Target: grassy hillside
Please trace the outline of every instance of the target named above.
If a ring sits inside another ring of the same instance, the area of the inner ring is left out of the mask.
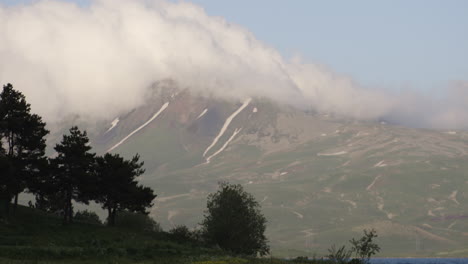
[[[25,263],[29,260],[41,260],[53,263],[94,263],[98,262],[105,263],[132,263],[156,259],[179,259],[192,258],[192,256],[222,256],[222,251],[206,248],[189,243],[182,243],[171,240],[167,233],[150,231],[132,227],[107,227],[102,225],[77,222],[63,227],[60,218],[35,209],[20,206],[15,214],[9,221],[1,220],[0,227],[0,263],[10,262],[15,263]]]
[[[453,252],[453,256],[466,256],[468,252],[460,251],[468,241],[466,216],[468,212],[465,206],[468,201],[466,150],[458,145],[464,145],[463,138],[432,131],[416,130],[373,124],[342,125],[332,132],[323,133],[300,144],[291,144],[281,149],[268,152],[269,145],[249,142],[249,135],[242,135],[209,164],[182,168],[183,159],[175,157],[171,159],[172,164],[181,164],[178,170],[176,166],[162,166],[146,175],[142,180],[146,184],[155,188],[159,194],[153,216],[165,226],[177,224],[195,225],[200,222],[207,194],[214,190],[219,179],[243,184],[261,203],[269,222],[267,231],[275,255],[294,256],[298,251],[323,255],[332,243],[356,236],[365,227],[378,229],[385,251],[385,256],[439,256]],[[157,155],[165,154],[164,150]]]
[[[76,221],[72,224],[66,226],[62,225],[61,220],[58,216],[45,213],[36,209],[19,206],[15,214],[7,221],[0,217],[0,263],[24,264],[29,263],[77,263],[81,264],[92,263],[116,263],[201,264],[265,264],[320,263],[325,264],[329,262],[320,259],[309,260],[302,258],[288,260],[271,258],[253,258],[229,256],[226,252],[216,249],[203,247],[192,242],[180,240],[162,231],[149,231],[132,225],[112,227]]]
[[[217,181],[223,179],[242,184],[260,201],[269,222],[267,232],[275,254],[285,256],[295,256],[299,250],[304,254],[324,254],[331,244],[356,236],[365,228],[377,228],[384,251],[381,256],[467,256],[468,252],[463,250],[468,242],[466,215],[468,167],[465,156],[453,154],[453,158],[428,152],[440,146],[435,142],[421,142],[418,148],[405,143],[394,142],[390,148],[382,143],[402,136],[391,136],[391,128],[380,127],[375,137],[364,139],[354,136],[358,133],[338,133],[321,137],[286,151],[279,151],[269,154],[262,153],[254,159],[244,151],[248,146],[242,145],[242,138],[209,164],[188,169],[169,172],[155,172],[153,177],[145,176],[144,183],[165,190],[156,201],[157,207],[153,215],[164,225],[183,224],[196,225],[200,220],[200,214],[203,210],[206,195],[214,189]],[[371,126],[361,126],[355,130],[372,130]],[[426,132],[422,136],[431,137],[436,132]]]

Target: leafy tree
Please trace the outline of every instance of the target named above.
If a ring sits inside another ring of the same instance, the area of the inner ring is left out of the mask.
[[[108,211],[108,219],[107,223],[111,226],[115,225],[116,216],[118,211],[125,210],[133,212],[138,212],[146,214],[146,209],[152,206],[152,202],[156,196],[150,188],[138,185],[137,177],[144,173],[143,162],[139,162],[139,157],[137,153],[131,160],[126,160],[117,154],[111,154],[107,153],[102,157],[96,157],[96,168],[99,191],[96,201],[102,204],[102,207]]]
[[[63,198],[62,207],[64,223],[70,223],[73,218],[73,206],[72,201],[81,202],[87,204],[92,199],[96,192],[96,181],[94,173],[94,160],[95,154],[89,152],[91,149],[86,131],[82,132],[75,126],[69,130],[70,135],[64,135],[61,143],[57,144],[54,149],[57,151],[57,156],[51,160],[51,178],[49,182],[54,186],[50,189],[54,192],[48,194],[53,196],[57,195]]]
[[[40,116],[31,113],[30,104],[27,103],[24,95],[20,92],[15,90],[11,84],[6,84],[0,96],[0,138],[5,157],[9,160],[11,167],[10,173],[2,175],[1,186],[6,202],[6,211],[8,212],[11,199],[15,196],[15,206],[17,203],[19,193],[25,190],[25,188],[32,187],[34,179],[39,173],[40,164],[44,162],[45,146],[45,136],[50,132],[45,129],[45,125]]]
[[[56,186],[49,184],[43,184],[44,189],[40,189],[40,192],[36,196],[36,200],[34,206],[34,208],[41,210],[45,212],[51,213],[59,215],[64,216],[66,205],[66,199],[64,191],[59,190]]]
[[[241,185],[237,184],[230,184],[226,182],[222,182],[219,186],[219,190],[215,193],[208,195],[207,210],[205,213],[205,218],[202,223],[206,240],[210,243],[216,244],[221,248],[235,254],[252,255],[260,254],[265,256],[269,251],[269,247],[267,244],[267,240],[264,234],[266,227],[266,220],[260,211],[260,206],[253,196],[245,191]]]

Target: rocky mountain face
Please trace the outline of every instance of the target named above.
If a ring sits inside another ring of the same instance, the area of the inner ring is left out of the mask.
[[[216,190],[218,181],[227,181],[241,184],[257,198],[268,221],[267,233],[274,255],[324,254],[332,243],[345,244],[353,237],[360,237],[363,229],[375,228],[379,236],[377,242],[382,248],[383,255],[426,256],[467,256],[468,237],[468,133],[461,131],[437,131],[407,128],[381,123],[344,120],[328,115],[305,112],[260,98],[246,98],[241,102],[229,101],[193,94],[186,90],[180,90],[168,83],[161,84],[148,95],[146,104],[102,125],[92,136],[94,149],[100,154],[110,151],[129,157],[138,152],[145,162],[146,173],[140,181],[154,189],[158,195],[151,213],[166,229],[179,224],[194,227],[201,222],[208,194]]]

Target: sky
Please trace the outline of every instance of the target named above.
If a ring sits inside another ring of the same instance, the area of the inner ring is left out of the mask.
[[[274,0],[260,0],[252,1],[246,0],[230,1],[208,0],[187,1],[202,6],[209,15],[223,17],[229,22],[238,24],[248,29],[259,39],[277,49],[286,57],[300,56],[305,60],[326,65],[338,72],[350,76],[366,86],[377,86],[389,89],[415,89],[431,91],[444,88],[448,82],[468,79],[468,5],[468,1],[460,0],[411,0],[378,1],[370,0],[342,1],[333,0],[321,1],[299,0],[292,1]],[[12,5],[30,2],[27,0],[0,0],[3,4]],[[73,2],[86,6],[90,0],[63,0]]]
[[[243,25],[253,32],[255,36],[278,49],[286,56],[300,54],[307,60],[322,63],[341,73],[350,75],[365,85],[382,85],[397,88],[412,87],[421,89],[439,87],[448,81],[468,79],[468,1],[458,0],[403,0],[381,1],[369,0],[339,1],[335,0],[319,1],[302,0],[290,1],[275,0],[237,1],[195,0],[192,1],[204,7],[208,14],[223,16],[228,20]]]
[[[166,0],[45,0],[39,1],[17,0],[0,0],[0,60],[10,62],[0,66],[0,82],[11,81],[25,88],[24,92],[41,114],[54,121],[72,113],[99,118],[109,118],[143,103],[148,85],[164,78],[174,79],[180,85],[200,92],[242,100],[249,96],[265,96],[280,102],[303,108],[365,120],[383,119],[406,125],[433,128],[468,128],[468,15],[468,1],[401,0],[385,1],[360,0],[352,1],[281,1],[277,0],[233,1],[199,0],[188,1]],[[44,93],[51,99],[45,103]]]

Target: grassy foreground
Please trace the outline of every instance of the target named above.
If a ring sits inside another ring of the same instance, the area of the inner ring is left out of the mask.
[[[76,222],[67,226],[62,225],[61,219],[55,215],[51,215],[35,209],[19,206],[15,215],[7,221],[0,219],[0,263],[111,263],[187,263],[200,264],[283,263],[311,263],[316,262],[302,260],[290,261],[267,258],[254,258],[234,257],[218,249],[208,248],[189,242],[176,240],[167,233],[150,231],[133,227],[107,227],[102,225]]]

